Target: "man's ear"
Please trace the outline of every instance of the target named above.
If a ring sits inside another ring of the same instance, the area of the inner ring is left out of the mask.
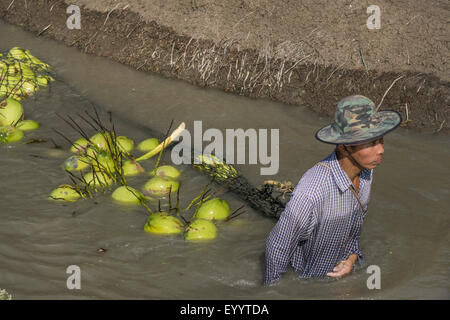
[[[337,145],[336,147],[336,151],[340,154],[343,155],[347,155],[348,153],[345,148],[345,145],[339,144],[341,145]]]
[[[343,154],[347,155],[351,155],[353,151],[353,147],[348,145],[341,145],[344,152],[345,150],[345,153]]]

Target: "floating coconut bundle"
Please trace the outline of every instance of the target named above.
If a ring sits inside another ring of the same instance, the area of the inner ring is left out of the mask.
[[[162,166],[152,172],[155,176],[147,183],[144,189],[148,189],[151,181],[160,181],[165,186],[156,185],[155,191],[165,190],[168,198],[168,205],[169,209],[162,212],[160,208],[160,204],[158,201],[158,208],[159,212],[155,213],[147,208],[150,214],[144,227],[145,232],[170,235],[181,233],[180,228],[180,222],[184,225],[183,234],[184,239],[190,241],[197,241],[210,240],[216,238],[217,234],[217,228],[215,224],[216,221],[227,221],[244,213],[239,211],[243,206],[239,208],[230,214],[230,207],[227,201],[223,199],[214,197],[220,189],[212,194],[208,195],[209,191],[208,187],[210,183],[205,186],[199,196],[193,199],[189,205],[184,211],[186,212],[195,207],[197,207],[191,217],[191,221],[187,221],[180,213],[179,202],[179,190],[178,186],[176,187],[177,193],[177,203],[175,207],[172,207],[171,192],[173,185],[172,183],[179,177],[180,173],[175,167],[169,166]],[[174,210],[177,216],[171,214]]]
[[[44,87],[54,80],[49,73],[50,66],[33,56],[29,50],[24,49],[17,47],[13,47],[6,55],[0,54],[0,130],[2,133],[1,143],[10,143],[18,141],[24,137],[22,131],[28,131],[38,129],[40,124],[32,120],[24,120],[24,111],[20,101],[36,93],[40,87]]]
[[[73,141],[55,129],[55,131],[72,144],[70,150],[73,154],[62,163],[62,168],[69,173],[70,178],[74,184],[74,188],[80,192],[80,198],[86,198],[94,196],[96,192],[106,192],[118,184],[119,186],[114,194],[113,199],[119,201],[124,198],[121,202],[140,203],[146,200],[146,196],[139,196],[139,202],[134,197],[130,199],[126,197],[130,190],[135,190],[127,184],[126,177],[137,175],[145,171],[132,154],[134,147],[134,140],[125,136],[117,136],[111,117],[109,129],[103,123],[94,107],[95,115],[87,114],[87,118],[80,115],[81,119],[97,131],[90,137],[78,122],[69,116],[65,118],[58,114],[57,115],[74,129],[81,137]],[[156,174],[146,185],[144,190],[147,194],[160,197],[166,196],[170,189],[176,193],[180,182],[168,177],[170,175],[179,177],[180,171],[170,166],[164,166],[160,169],[156,166],[155,170]],[[141,156],[147,159],[161,152],[174,138],[173,134],[160,144],[155,144],[160,141],[156,138],[150,138],[143,141],[147,153]],[[184,128],[184,122],[177,130],[181,132]],[[150,149],[149,143],[154,147]]]
[[[280,185],[266,184],[262,187],[256,188],[251,185],[244,176],[239,173],[234,166],[230,165],[213,155],[207,154],[200,154],[191,152],[193,166],[209,176],[216,182],[236,194],[253,208],[266,216],[278,218],[287,203],[292,192],[292,188],[286,188]],[[121,154],[120,161],[117,161],[117,157],[113,157],[115,164],[113,173],[116,177],[113,182],[118,182],[123,185],[128,185],[124,181],[126,177],[146,172],[139,163],[161,153],[184,129],[184,123],[161,143],[156,146],[157,138],[150,138],[143,141],[153,141],[153,148],[143,155],[137,158],[131,155],[132,149],[119,148],[116,143],[117,139],[111,139],[106,135],[102,134],[98,136],[99,142],[92,143],[91,139],[86,135],[81,134],[83,137],[73,142],[71,150],[79,155],[85,154],[94,159],[100,148],[111,150],[116,150]],[[144,185],[143,192],[153,197],[170,197],[170,194],[179,190],[179,181],[175,177],[179,177],[178,169],[168,166],[160,166],[149,172],[153,177]],[[117,136],[114,132],[108,131],[113,138]],[[101,124],[99,131],[107,132]],[[125,137],[124,141],[132,140]],[[128,145],[135,145],[133,141]]]
[[[29,50],[18,47],[13,47],[6,55],[0,54],[0,99],[12,98],[18,101],[20,101],[36,93],[40,87],[45,87],[55,79],[49,74],[50,66],[32,55]]]
[[[144,226],[144,230],[149,233],[164,235],[171,235],[183,233],[183,238],[188,241],[202,241],[215,239],[217,237],[218,229],[216,225],[217,220],[228,221],[244,212],[238,212],[242,207],[230,214],[230,208],[228,203],[225,199],[216,198],[203,202],[204,198],[202,194],[199,201],[195,204],[197,208],[192,216],[191,221],[187,221],[179,212],[179,208],[171,208],[170,205],[168,210],[155,213],[151,212]],[[176,215],[170,213],[175,209],[178,211]],[[199,199],[195,198],[193,202]],[[189,210],[190,206],[185,210]]]
[[[120,184],[111,194],[111,198],[118,203],[129,205],[142,205],[149,214],[144,226],[146,232],[162,235],[170,235],[183,234],[184,240],[195,241],[214,239],[217,235],[216,221],[229,220],[233,215],[227,202],[219,198],[213,198],[214,194],[207,196],[206,185],[199,197],[194,199],[185,211],[196,208],[189,222],[180,213],[179,202],[180,179],[181,173],[176,167],[169,165],[159,166],[162,151],[184,128],[184,123],[160,144],[156,144],[158,140],[151,138],[143,141],[152,143],[153,149],[140,147],[147,153],[136,159],[131,155],[134,145],[134,141],[126,136],[118,136],[113,128],[108,129],[103,126],[97,113],[97,118],[90,116],[94,123],[90,123],[91,128],[97,125],[98,132],[89,137],[72,118],[63,119],[79,132],[82,137],[73,142],[66,138],[71,144],[71,150],[74,154],[64,161],[63,168],[70,173],[71,178],[75,185],[66,189],[59,187],[51,193],[50,199],[73,201],[79,199],[93,196],[95,192],[101,191],[105,192],[109,190],[115,185]],[[148,173],[152,176],[144,185],[141,191],[130,186],[126,182],[125,177],[145,172],[138,162],[150,158],[159,153],[159,157],[154,169]],[[161,201],[168,201],[168,210],[161,211]],[[237,174],[236,170],[223,165],[224,172],[229,169],[231,174]],[[171,197],[176,192],[176,206],[172,207]],[[158,211],[150,208],[158,200]],[[76,181],[76,172],[81,172],[79,179],[81,184]]]
[[[201,240],[214,239],[217,235],[218,229],[216,224],[239,215],[237,213],[242,207],[232,213],[228,204],[223,199],[203,196],[191,203],[196,202],[191,206],[197,206],[195,213],[191,216],[190,221],[186,220],[179,210],[180,171],[175,167],[167,165],[158,166],[159,158],[154,170],[145,171],[140,163],[156,155],[160,157],[162,152],[184,129],[184,124],[172,132],[161,144],[157,138],[150,138],[135,144],[133,139],[117,135],[111,121],[111,126],[107,130],[98,117],[90,116],[90,127],[96,127],[97,131],[92,137],[79,130],[80,136],[76,141],[70,140],[71,151],[75,154],[65,161],[65,169],[71,173],[70,177],[74,183],[72,189],[79,194],[79,199],[93,196],[95,192],[101,191],[105,193],[111,191],[111,199],[119,203],[144,206],[149,213],[143,229],[150,233],[161,234],[183,234],[184,240]],[[233,167],[213,155],[197,154],[195,160],[201,160],[199,164],[193,159],[194,166],[212,178],[216,182],[236,193],[252,207],[268,216],[278,217],[285,205],[276,198],[272,197],[272,193],[266,190],[253,188],[243,176]],[[143,173],[151,175],[151,177],[140,190],[129,185],[124,178]],[[173,209],[170,203],[172,193],[177,193],[177,207]],[[169,209],[160,210],[160,200],[169,202]],[[81,130],[79,126],[70,119],[72,128]],[[155,198],[159,198],[157,211],[153,208],[155,204]],[[137,152],[147,152],[137,157],[132,156]],[[74,174],[82,174],[79,180],[75,178]],[[59,195],[58,199],[64,198]]]

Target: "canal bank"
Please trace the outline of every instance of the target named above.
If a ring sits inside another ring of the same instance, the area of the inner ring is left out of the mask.
[[[93,1],[73,1],[81,7],[81,29],[68,29],[66,22],[70,15],[66,11],[70,3],[62,1],[22,1],[0,0],[0,17],[5,21],[22,27],[41,37],[52,38],[89,54],[107,57],[141,71],[156,73],[168,78],[181,79],[198,86],[214,88],[253,98],[266,98],[289,104],[305,106],[320,114],[332,116],[337,103],[342,97],[357,93],[370,97],[381,109],[392,109],[401,113],[404,120],[403,126],[425,132],[448,133],[450,129],[449,92],[449,77],[444,58],[449,55],[448,44],[445,40],[445,17],[448,7],[440,0],[430,7],[413,0],[382,6],[383,24],[381,30],[367,30],[365,23],[368,16],[365,3],[353,4],[342,1],[333,6],[306,1],[301,9],[289,1],[275,8],[261,1],[248,1],[220,3],[194,0],[184,5],[172,0],[163,5],[134,1],[122,2],[101,0]],[[334,25],[328,21],[339,21]]]

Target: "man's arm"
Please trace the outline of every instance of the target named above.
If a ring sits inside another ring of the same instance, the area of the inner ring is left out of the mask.
[[[363,259],[363,255],[360,244],[360,238],[362,230],[363,217],[358,217],[358,219],[362,219],[355,222],[355,227],[356,229],[352,236],[347,243],[344,252],[344,256],[343,254],[342,260],[346,260],[348,259],[350,255],[355,255],[356,257],[354,262],[359,259]]]
[[[282,213],[279,220],[270,233],[266,241],[266,251],[265,255],[266,265],[264,284],[267,285],[277,281],[281,278],[281,274],[286,272],[290,259],[297,246],[299,241],[307,240],[312,232],[317,221],[312,209],[314,208],[312,202],[304,193],[294,191],[292,196],[285,209]]]
[[[341,262],[334,268],[332,272],[327,273],[327,276],[334,277],[340,277],[349,273],[353,270],[354,265],[358,259],[363,259],[362,252],[360,246],[360,242],[361,226],[360,226],[355,236],[351,238],[347,245],[345,249],[343,258]]]
[[[355,254],[351,254],[347,259],[342,261],[334,268],[332,272],[327,273],[327,276],[334,277],[340,277],[347,274],[351,272],[355,263],[357,259],[357,255]]]
[[[354,255],[355,257],[355,263],[358,258],[362,260],[363,256],[362,251],[360,245],[360,236],[361,230],[359,230],[358,234],[350,240],[346,247],[345,253],[343,259],[344,260],[348,259],[349,255]]]

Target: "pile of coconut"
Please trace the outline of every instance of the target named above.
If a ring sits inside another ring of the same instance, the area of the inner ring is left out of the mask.
[[[50,66],[32,55],[30,51],[17,47],[13,47],[6,55],[0,54],[0,143],[13,143],[21,140],[24,136],[24,131],[34,130],[39,127],[39,123],[33,120],[24,120],[24,110],[20,101],[35,94],[41,87],[46,87],[50,82],[54,81],[53,77],[49,74]]]
[[[163,149],[170,141],[169,137],[161,144],[157,138],[149,138],[142,141],[136,146],[137,152],[147,152],[142,156],[136,159],[131,155],[135,144],[133,139],[125,136],[117,136],[112,132],[99,132],[88,138],[83,137],[73,142],[70,151],[74,154],[65,160],[62,165],[63,169],[70,173],[75,185],[61,185],[50,193],[49,198],[53,200],[74,201],[92,196],[95,192],[106,192],[113,190],[110,196],[116,202],[127,205],[141,205],[147,209],[148,217],[143,228],[148,233],[167,235],[183,234],[185,240],[204,240],[216,238],[217,234],[216,222],[226,220],[236,216],[237,211],[231,214],[230,206],[226,200],[219,198],[206,197],[203,190],[201,195],[194,199],[184,212],[188,212],[192,208],[196,208],[189,221],[180,214],[179,201],[179,193],[181,172],[176,167],[169,165],[158,166],[158,162],[153,170],[146,172],[139,162],[157,154],[161,155]],[[140,190],[128,185],[126,178],[140,174],[150,175],[150,177]],[[160,211],[160,199],[169,199],[169,208],[165,211]],[[176,207],[172,207],[171,200],[176,192],[177,203]],[[202,158],[217,161],[215,157],[202,155]],[[158,211],[149,207],[158,202]],[[77,171],[80,175],[74,175]]]

